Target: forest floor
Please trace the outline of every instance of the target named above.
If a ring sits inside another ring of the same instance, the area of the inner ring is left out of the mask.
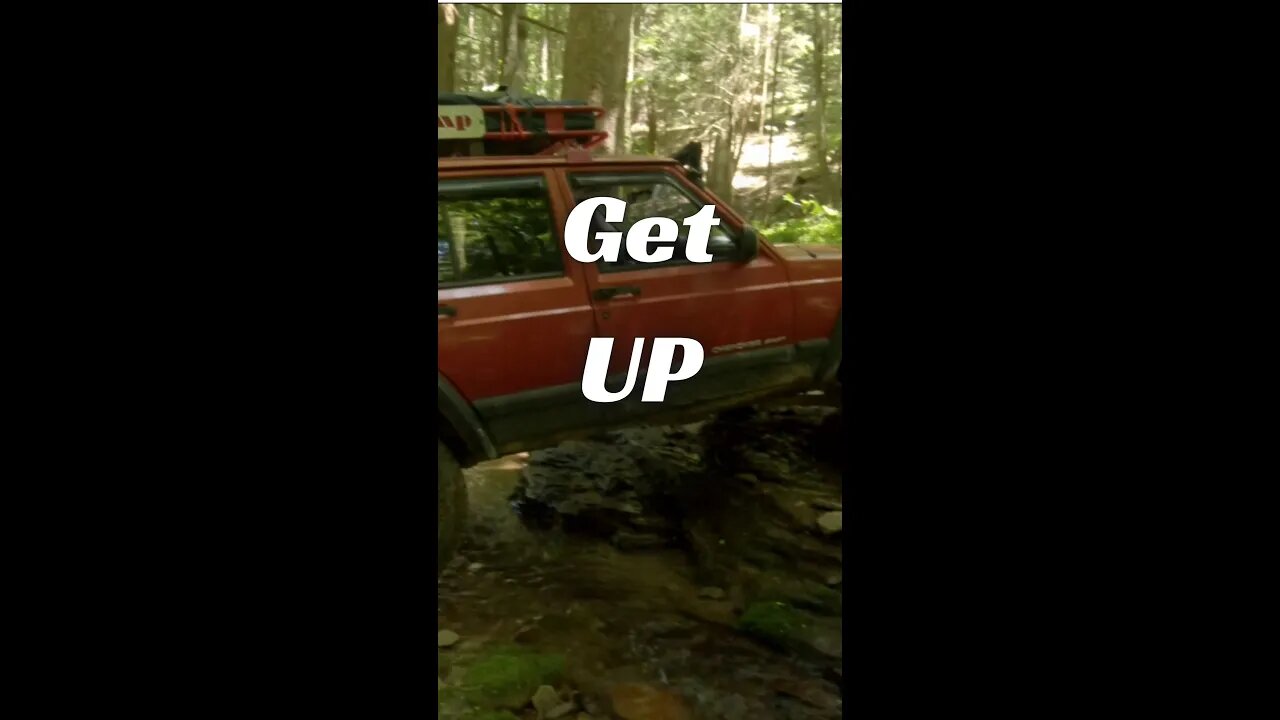
[[[770,151],[770,137],[765,134],[752,134],[747,137],[733,182],[735,207],[750,216],[753,223],[762,224],[767,223],[768,215],[775,215],[788,204],[780,196],[785,193],[804,194],[803,184],[797,182],[810,163],[800,134],[793,130],[776,134],[772,138],[772,151]],[[771,197],[773,201],[766,207],[766,200]]]
[[[841,488],[840,411],[817,393],[687,426],[636,429],[483,464],[466,471],[472,521],[467,543],[438,581],[439,718],[690,720],[815,720],[841,717]]]

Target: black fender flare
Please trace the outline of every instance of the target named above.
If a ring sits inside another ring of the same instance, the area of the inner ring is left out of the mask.
[[[835,324],[830,337],[826,352],[816,379],[821,384],[830,383],[835,379],[842,363],[843,344],[842,339],[842,309],[838,312]]]
[[[438,410],[440,415],[449,426],[455,436],[459,438],[465,446],[467,457],[457,458],[460,463],[467,465],[497,457],[497,453],[492,441],[474,410],[461,395],[450,381],[438,372]]]

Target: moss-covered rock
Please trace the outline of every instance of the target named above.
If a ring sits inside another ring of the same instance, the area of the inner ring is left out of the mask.
[[[799,609],[837,617],[842,615],[842,594],[824,584],[806,578],[774,572],[753,575],[743,585],[748,602],[780,602]]]
[[[489,651],[468,666],[459,689],[464,698],[475,706],[491,709],[519,709],[526,704],[540,685],[553,684],[563,675],[565,664],[564,656],[540,654],[517,648],[502,648]]]
[[[794,647],[805,642],[810,624],[806,616],[785,603],[779,602],[756,602],[749,606],[739,620],[739,628],[744,632],[779,646],[786,647]]]

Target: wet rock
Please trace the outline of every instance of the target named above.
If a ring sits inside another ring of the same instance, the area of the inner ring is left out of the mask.
[[[528,625],[517,630],[513,638],[516,643],[523,645],[529,645],[538,643],[543,637],[541,630],[537,625]]]
[[[673,495],[702,474],[702,442],[697,434],[683,427],[643,427],[604,434],[593,441],[570,441],[553,448],[533,452],[511,501],[526,524],[541,528],[560,526],[569,532],[611,537],[621,530],[649,536],[637,540],[647,546],[660,538],[662,545],[678,535],[679,521],[671,512]],[[634,539],[624,534],[621,543]]]
[[[566,716],[573,712],[577,707],[575,703],[571,702],[564,702],[548,711],[545,717],[549,720],[555,720]]]
[[[826,513],[820,516],[817,521],[818,526],[825,535],[832,535],[842,531],[842,512],[837,511]]]
[[[536,690],[531,699],[532,704],[538,714],[538,718],[546,718],[549,712],[561,704],[560,697],[554,687],[547,685],[542,685]]]
[[[838,667],[828,669],[824,674],[824,677],[836,684],[842,686],[843,682],[842,672],[842,668]]]
[[[653,638],[691,638],[699,627],[698,623],[683,619],[678,616],[671,616],[647,622],[639,626],[638,630],[644,635]]]
[[[728,627],[734,627],[737,621],[732,604],[725,601],[717,601],[698,599],[692,599],[682,603],[680,607],[682,613],[688,616],[706,623]]]
[[[603,717],[607,714],[603,707],[601,702],[590,695],[586,695],[581,698],[581,703],[586,714],[599,717]]]
[[[704,587],[699,590],[699,597],[712,599],[715,600],[723,599],[725,596],[725,591],[718,587],[711,586],[707,587]]]
[[[842,632],[838,625],[827,627],[817,627],[807,639],[807,645],[825,656],[835,658],[842,658]]]
[[[808,681],[784,678],[775,680],[770,683],[770,688],[780,694],[796,698],[813,707],[825,710],[834,710],[839,708],[842,703],[841,698],[822,683],[815,681]]]
[[[749,709],[746,701],[741,695],[735,694],[722,697],[717,704],[716,711],[719,717],[725,720],[747,720]]]
[[[451,630],[442,630],[438,632],[438,647],[445,648],[452,646],[460,640],[460,636],[455,632]]]
[[[454,720],[470,714],[472,709],[458,688],[445,687],[438,688],[437,695],[438,710],[437,717],[441,720]]]
[[[620,550],[628,551],[653,549],[663,547],[670,543],[667,539],[652,533],[636,533],[624,531],[618,531],[612,536],[611,543]]]
[[[754,603],[744,612],[739,622],[739,630],[775,648],[796,653],[807,661],[829,666],[832,659],[839,660],[842,656],[842,619],[823,617],[802,611],[780,602]]]
[[[693,661],[685,656],[700,628],[712,631],[710,645],[721,646],[728,638],[746,653],[769,654],[759,642],[706,627],[708,623],[741,630],[744,634],[796,654],[816,678],[840,656],[839,615],[842,608],[842,504],[839,472],[818,458],[845,453],[848,445],[830,432],[841,427],[838,411],[823,406],[764,410],[748,408],[724,414],[698,429],[669,427],[605,433],[590,441],[562,443],[558,448],[533,452],[510,499],[527,526],[561,528],[552,538],[586,534],[601,539],[601,564],[561,578],[578,600],[605,602],[622,613],[664,603],[673,611],[698,621],[686,627],[661,617],[639,625],[611,615],[607,635],[626,639],[647,653],[654,645],[666,648],[660,656],[633,659],[651,664],[638,674],[618,675],[616,665],[609,671],[612,679],[640,679],[668,673],[686,700],[708,717],[751,718],[772,716],[764,697],[743,696],[746,712],[734,700],[721,707],[719,691],[684,687],[676,673]],[[665,545],[682,546],[697,564],[691,583],[660,580],[640,592],[632,577],[613,575],[627,563],[617,551],[648,550]],[[525,645],[560,637],[579,637],[589,624],[562,633],[547,627],[517,629],[516,641]],[[780,718],[829,718],[793,692],[768,701],[790,703]],[[606,684],[583,694],[579,708],[598,719],[609,714],[587,704],[589,696],[610,697]],[[751,684],[766,690],[768,676]],[[785,613],[768,610],[774,602],[786,608]],[[733,664],[724,654],[715,663]]]
[[[753,575],[744,580],[744,592],[748,603],[778,601],[795,607],[829,616],[840,616],[842,612],[842,594],[821,582],[789,573],[772,571]]]
[[[692,720],[692,714],[682,699],[674,693],[641,683],[621,683],[612,689],[610,695],[614,713],[625,720]]]
[[[771,411],[752,410],[723,415],[705,428],[708,472],[759,477],[758,483],[704,481],[697,496],[685,504],[685,540],[704,577],[721,586],[742,586],[753,576],[764,574],[794,577],[793,592],[773,593],[774,597],[752,598],[782,600],[823,612],[838,613],[841,605],[839,594],[832,594],[825,580],[842,570],[842,547],[819,538],[818,519],[822,514],[817,508],[839,505],[840,493],[826,478],[833,470],[817,465],[811,449],[822,423],[835,412],[829,408],[800,408]],[[751,438],[750,450],[741,451],[742,438]]]

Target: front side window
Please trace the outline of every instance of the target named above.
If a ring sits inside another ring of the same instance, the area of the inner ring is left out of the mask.
[[[440,180],[438,184],[438,238],[437,242],[438,286],[499,282],[563,275],[563,266],[545,181],[539,177]]]
[[[674,242],[665,244],[675,248],[672,260],[661,263],[642,263],[629,258],[624,240],[617,263],[599,262],[603,271],[655,267],[688,263],[685,251],[689,228],[683,224],[684,219],[697,213],[704,205],[677,185],[674,180],[662,174],[628,175],[578,174],[570,177],[576,203],[594,197],[614,197],[627,203],[623,222],[611,223],[605,221],[603,208],[598,209],[592,222],[588,248],[592,253],[599,249],[600,241],[596,239],[596,231],[617,231],[626,234],[633,224],[645,218],[662,217],[674,220],[680,232]],[[733,258],[736,244],[722,218],[721,224],[712,227],[709,234],[707,250],[715,260]],[[651,242],[649,248],[662,247],[663,243]]]

